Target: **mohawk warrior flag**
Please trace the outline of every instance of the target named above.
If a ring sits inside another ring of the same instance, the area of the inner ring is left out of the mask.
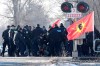
[[[68,40],[71,40],[76,39],[82,35],[83,34],[87,32],[95,31],[94,30],[94,12],[92,12],[86,16],[75,22],[71,25],[68,27],[67,32],[68,30],[68,35],[67,36]]]

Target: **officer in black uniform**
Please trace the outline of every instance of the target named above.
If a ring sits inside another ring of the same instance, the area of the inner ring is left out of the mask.
[[[40,38],[40,39],[39,52],[37,53],[41,56],[48,56],[48,52],[49,54],[48,49],[48,43],[47,45],[48,41],[47,35],[47,31],[44,25],[42,29],[43,30],[43,34]]]
[[[63,48],[62,49],[64,48],[66,53],[67,53],[67,45],[68,41],[67,36],[68,33],[66,29],[62,23],[61,22],[60,27],[62,34],[62,38],[61,36],[62,40],[62,44]]]
[[[7,29],[3,32],[2,37],[4,41],[3,44],[3,49],[1,55],[4,56],[6,46],[8,45],[8,51],[10,49],[9,40],[9,34],[10,26],[7,26]]]
[[[62,38],[62,33],[60,28],[59,28],[57,24],[55,26],[51,31],[49,35],[49,39],[51,40],[50,43],[50,54],[54,56],[61,56],[61,44],[62,40],[61,36]]]
[[[9,56],[14,56],[15,50],[16,50],[15,47],[13,39],[14,39],[14,33],[15,27],[16,26],[12,25],[10,30],[9,31],[9,41],[10,49],[8,50],[9,54]]]
[[[54,47],[53,42],[55,40],[52,39],[53,35],[52,31],[54,28],[50,25],[49,24],[48,36],[48,46],[49,56],[54,56],[54,52],[53,47],[54,49],[53,45]]]
[[[18,32],[15,38],[16,48],[16,55],[19,56],[20,56],[21,53],[21,56],[25,56],[26,45],[24,39],[23,32],[21,31],[23,31],[21,27],[20,29],[19,27]]]
[[[29,27],[30,26],[26,25],[23,30],[23,33],[24,39],[27,49],[28,50],[26,54],[29,56],[30,56],[31,50],[31,43],[30,39],[31,31],[30,32]]]
[[[40,38],[43,34],[43,29],[39,27],[41,26],[38,24],[37,23],[37,27],[32,31],[32,38],[33,36],[32,41],[32,49],[33,47],[32,52],[33,56],[38,56],[37,53],[39,50],[39,46],[41,42],[40,43]]]
[[[32,34],[32,27],[30,26],[28,27],[29,35],[29,40],[30,44],[29,55],[30,57],[32,54],[32,37],[33,39]]]

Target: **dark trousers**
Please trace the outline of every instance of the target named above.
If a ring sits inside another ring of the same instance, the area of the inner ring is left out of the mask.
[[[9,41],[4,41],[3,45],[2,56],[4,56],[6,46],[8,45],[8,50],[10,48],[9,43]]]
[[[77,45],[78,55],[79,57],[82,56],[82,45]]]
[[[38,39],[33,39],[32,46],[32,55],[34,56],[38,56],[38,54],[37,54],[39,50],[39,46],[38,48],[39,43]]]
[[[31,42],[29,39],[25,39],[26,46],[28,50],[28,54],[30,57],[31,50],[31,45],[32,47]]]
[[[50,42],[48,47],[49,55],[50,56],[55,56],[55,54],[54,51],[55,53],[54,48],[54,43],[52,42]]]
[[[55,55],[56,56],[61,56],[62,55],[61,46],[61,41],[55,41],[54,45]]]
[[[13,56],[15,56],[16,46],[15,44],[14,46],[13,40],[10,40],[9,42],[9,46],[10,46],[8,50],[8,55],[12,57]]]
[[[67,49],[67,54],[68,56],[72,56],[73,46],[73,41],[69,41],[66,43],[67,47],[66,45]]]

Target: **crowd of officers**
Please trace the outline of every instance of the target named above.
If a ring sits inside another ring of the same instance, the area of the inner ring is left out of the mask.
[[[60,26],[56,25],[55,26],[53,29],[50,25],[48,31],[43,25],[42,29],[38,23],[37,26],[32,28],[32,27],[27,25],[23,27],[23,28],[18,25],[17,27],[13,26],[15,25],[7,26],[7,29],[2,33],[2,37],[4,41],[3,42],[3,49],[1,54],[4,58],[5,55],[4,55],[6,47],[7,45],[8,49],[8,56],[12,57],[17,56],[17,57],[22,56],[22,57],[25,56],[37,56],[35,57],[42,56],[63,56],[61,55],[65,54],[67,56],[72,56],[73,46],[73,40],[68,41],[67,37],[67,33],[68,34],[66,29],[63,25],[61,22]],[[91,42],[93,35],[92,37],[93,32],[91,32],[86,34],[86,39],[83,40],[83,44],[82,45],[78,45],[77,49],[78,49],[79,56],[86,55],[86,56],[91,55],[93,56],[94,54],[93,47],[93,43]],[[99,31],[96,29],[95,30],[95,35],[97,35],[97,39],[99,35]],[[63,50],[64,52],[63,54]]]

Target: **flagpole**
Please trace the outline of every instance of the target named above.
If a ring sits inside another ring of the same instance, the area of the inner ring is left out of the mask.
[[[74,39],[73,42],[73,48],[72,57],[77,58],[78,57],[78,53],[77,49],[78,39]],[[74,22],[78,21],[77,20],[77,18],[74,18]]]
[[[92,15],[93,21],[93,50],[95,50],[94,44],[95,36],[94,32],[95,34],[94,29],[94,10],[93,13],[93,17]]]

